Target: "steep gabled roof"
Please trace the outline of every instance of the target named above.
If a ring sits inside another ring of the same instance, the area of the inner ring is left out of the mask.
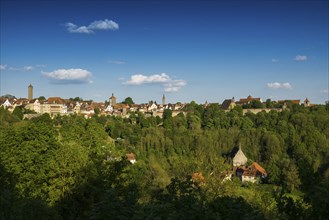
[[[223,110],[228,110],[232,102],[232,99],[225,99],[222,104],[221,106]]]
[[[242,151],[240,146],[239,149],[235,156],[234,155],[233,161],[233,165],[236,166],[244,165],[246,164],[248,159],[247,158],[243,152]]]

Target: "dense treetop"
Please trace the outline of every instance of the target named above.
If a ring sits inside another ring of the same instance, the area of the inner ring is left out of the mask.
[[[186,114],[181,113],[173,118],[171,110],[164,111],[163,118],[131,113],[129,118],[124,118],[95,114],[90,120],[78,115],[49,117],[48,113],[30,120],[22,120],[23,111],[18,109],[11,113],[0,107],[0,219],[185,219],[326,219],[329,213],[329,105],[321,105],[308,108],[294,104],[284,111],[242,115],[242,107],[237,107],[226,114],[217,104],[210,104],[206,109],[192,101],[185,108]],[[223,173],[232,168],[231,157],[232,150],[240,144],[250,162],[256,161],[264,167],[269,175],[262,184],[242,184],[239,179],[223,182]],[[190,179],[194,173],[202,173],[205,181],[201,184]],[[132,164],[126,159],[126,154],[133,152],[138,163]]]

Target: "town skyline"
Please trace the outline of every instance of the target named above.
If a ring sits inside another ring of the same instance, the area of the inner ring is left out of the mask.
[[[27,97],[26,85],[34,85],[34,96],[72,98],[77,97],[98,102],[106,101],[114,92],[119,102],[130,96],[136,103],[144,103],[150,100],[161,102],[161,98],[164,93],[168,103],[184,102],[215,103],[234,97],[246,97],[250,95],[266,100],[301,99],[307,98],[314,104],[324,104],[328,99],[328,1],[313,1],[289,2],[273,1],[228,2],[198,1],[189,2],[179,1],[144,1],[139,3],[128,1],[118,2],[58,1],[15,1],[3,0],[1,4],[0,78],[1,82],[0,96],[10,94],[19,97]]]
[[[24,110],[23,118],[29,118],[38,117],[41,115],[46,113],[52,116],[59,115],[70,115],[75,114],[82,115],[86,118],[90,118],[94,115],[109,115],[123,117],[127,118],[139,113],[149,116],[154,116],[162,118],[165,117],[166,110],[170,110],[170,115],[175,116],[181,114],[185,114],[190,111],[188,106],[197,106],[198,104],[192,100],[191,103],[178,102],[176,103],[167,103],[165,95],[163,93],[161,103],[154,100],[142,103],[135,103],[131,97],[127,97],[123,102],[117,101],[117,99],[113,93],[109,99],[102,102],[95,102],[92,100],[84,100],[80,97],[71,98],[67,99],[59,97],[50,97],[46,98],[43,96],[36,98],[33,97],[33,87],[30,83],[28,87],[28,98],[17,98],[9,95],[0,97],[0,107],[10,112],[19,111],[23,112]],[[291,108],[295,105],[300,105],[308,108],[317,106],[307,98],[304,101],[300,100],[272,100],[268,99],[264,102],[261,98],[249,96],[235,100],[234,96],[230,99],[226,99],[221,103],[208,103],[207,101],[203,104],[198,105],[206,109],[215,107],[225,112],[229,112],[236,109],[237,105],[239,107],[236,111],[241,111],[242,115],[249,113],[257,114],[261,112],[265,112],[268,113],[273,111],[278,112]]]
[[[134,103],[135,104],[144,104],[152,102],[154,102],[158,104],[164,104],[187,103],[194,102],[198,103],[196,104],[216,103],[220,104],[224,102],[226,100],[242,100],[250,98],[255,99],[261,102],[261,103],[265,103],[268,99],[272,102],[293,101],[299,101],[299,104],[302,104],[306,99],[310,104],[310,100],[306,96],[303,100],[303,98],[289,99],[277,99],[277,100],[269,98],[264,99],[260,97],[255,98],[255,97],[249,94],[248,96],[242,97],[234,97],[234,96],[230,98],[228,97],[222,100],[220,100],[213,102],[208,102],[207,100],[203,103],[196,102],[195,100],[193,100],[186,102],[182,102],[178,100],[175,102],[167,102],[167,97],[165,93],[163,93],[161,97],[157,97],[156,99],[151,99],[145,100],[142,102],[135,102],[133,97],[132,96],[128,96],[121,99],[116,97],[114,93],[109,93],[112,95],[109,95],[107,99],[99,101],[98,101],[91,99],[78,96],[74,97],[70,97],[52,96],[47,97],[42,95],[36,96],[34,96],[34,88],[32,84],[28,85],[27,90],[26,97],[16,97],[15,95],[11,94],[6,94],[2,96],[0,96],[0,98],[4,99],[8,99],[9,96],[11,100],[12,99],[33,100],[37,100],[44,101],[39,98],[42,97],[46,100],[53,98],[59,98],[64,100],[77,99],[77,98],[83,101],[84,102],[89,102],[89,101],[101,103],[112,102],[110,101],[114,96],[116,104],[117,103],[124,103],[127,98],[131,99]],[[327,100],[326,103],[311,103],[314,104],[327,104]]]

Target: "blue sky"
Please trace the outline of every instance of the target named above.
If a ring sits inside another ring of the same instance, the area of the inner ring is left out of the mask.
[[[328,1],[138,1],[31,1],[1,0],[0,62],[1,72],[1,95],[10,94],[20,97],[27,97],[27,86],[31,83],[34,87],[34,96],[59,96],[63,98],[76,97],[98,101],[105,101],[113,92],[120,102],[130,95],[136,103],[144,103],[153,100],[161,102],[162,94],[166,95],[168,102],[189,102],[195,99],[198,103],[211,102],[221,102],[227,98],[244,98],[250,95],[267,99],[304,99],[308,97],[312,103],[323,103],[328,100]]]

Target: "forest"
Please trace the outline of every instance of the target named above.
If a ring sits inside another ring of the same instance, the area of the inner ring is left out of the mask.
[[[95,114],[92,118],[86,119],[81,115],[59,116],[51,117],[47,114],[28,120],[23,120],[23,111],[17,108],[11,113],[0,107],[0,219],[246,219],[329,219],[329,104],[310,107],[293,105],[281,112],[272,111],[268,113],[263,112],[242,114],[242,107],[238,106],[229,112],[223,112],[218,104],[211,104],[205,108],[193,101],[184,107],[185,112],[173,117],[171,110],[165,110],[163,117],[146,117],[142,114],[131,112],[129,118],[114,117]],[[223,182],[223,172],[232,169],[232,150],[240,145],[249,160],[257,162],[266,169],[268,176],[259,184],[243,183],[237,178]],[[137,162],[133,164],[127,160],[127,153],[134,153]],[[202,180],[198,181],[191,178],[194,173],[202,174]]]

